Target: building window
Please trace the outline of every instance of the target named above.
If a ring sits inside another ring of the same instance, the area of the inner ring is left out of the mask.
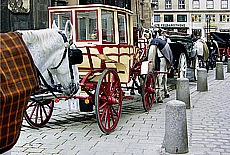
[[[199,0],[193,0],[193,9],[199,9],[200,8],[200,4]]]
[[[201,37],[202,33],[202,30],[200,29],[192,29],[192,33],[194,37]]]
[[[154,15],[154,22],[160,22],[160,15]]]
[[[172,5],[171,0],[166,0],[165,3],[165,9],[172,9]]]
[[[210,15],[206,15],[206,19],[209,18],[211,23],[214,23],[216,20],[216,18],[214,14],[208,14]]]
[[[154,6],[154,10],[158,10],[159,9],[158,4],[158,0],[152,0],[151,4],[152,6],[153,8]]]
[[[230,15],[220,15],[220,22],[229,22],[230,20]]]
[[[193,14],[192,17],[192,22],[201,22],[201,14]]]
[[[187,22],[187,15],[177,15],[177,22]]]
[[[227,9],[228,7],[228,0],[221,0],[221,9]]]
[[[164,22],[173,22],[173,15],[164,15]]]
[[[185,0],[178,0],[178,9],[185,9]]]
[[[127,43],[127,23],[126,25],[127,21],[126,23],[126,18],[125,14],[118,14],[118,22],[119,36],[120,43]]]
[[[213,9],[214,8],[214,4],[213,0],[207,0],[207,9]]]

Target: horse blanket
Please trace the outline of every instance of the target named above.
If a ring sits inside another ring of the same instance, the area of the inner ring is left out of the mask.
[[[173,62],[173,55],[171,49],[169,45],[166,41],[159,38],[155,38],[150,41],[150,45],[154,45],[153,44],[157,45],[157,46],[161,52],[162,54],[170,64],[171,66]]]
[[[15,144],[19,138],[23,117],[24,112],[33,89],[34,89],[38,86],[38,82],[36,77],[35,67],[31,56],[28,49],[24,43],[20,34],[16,32],[10,32],[8,33],[1,33],[0,38],[1,52],[0,50],[1,57],[0,76],[1,80],[0,95],[1,102],[0,100],[0,154],[5,152],[11,149]]]

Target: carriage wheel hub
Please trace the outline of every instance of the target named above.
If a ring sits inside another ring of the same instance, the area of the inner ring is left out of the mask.
[[[153,93],[154,91],[155,90],[151,87],[148,87],[148,91],[149,93]]]
[[[117,99],[111,96],[109,96],[108,99],[108,103],[111,105],[118,103]]]

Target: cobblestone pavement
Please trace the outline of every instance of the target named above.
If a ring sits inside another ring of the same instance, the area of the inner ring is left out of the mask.
[[[18,141],[11,151],[11,155],[53,155],[57,154],[64,155],[139,155],[158,155],[168,154],[164,150],[165,116],[165,103],[170,100],[175,99],[175,89],[170,92],[171,97],[164,100],[164,104],[156,104],[148,113],[144,111],[140,96],[135,96],[135,100],[127,100],[123,102],[122,113],[119,123],[115,131],[108,135],[103,134],[98,127],[96,119],[94,114],[68,113],[68,107],[66,102],[56,103],[52,117],[45,127],[37,129],[31,128],[24,120],[20,136]],[[225,80],[215,80],[215,70],[208,73],[208,84],[209,90],[205,92],[200,92],[196,91],[196,82],[190,82],[191,109],[186,110],[188,126],[189,150],[187,154],[200,155],[230,155],[230,96],[230,73],[225,73]]]

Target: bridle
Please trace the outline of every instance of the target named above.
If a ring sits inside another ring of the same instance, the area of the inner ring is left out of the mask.
[[[73,67],[71,63],[70,62],[70,61],[68,61],[69,63],[68,64],[70,72],[71,82],[69,85],[69,87],[70,91],[65,91],[65,93],[71,97],[77,92],[79,88],[79,84],[77,82],[77,85],[74,81]],[[67,52],[69,57],[69,52],[71,51],[70,47],[73,43],[73,40],[72,39],[68,41],[68,40],[65,34],[64,34],[60,32],[58,32],[62,37],[66,46],[65,45],[65,49],[62,57],[60,61],[56,67],[50,68],[53,69],[58,69],[63,62],[64,58],[65,59],[67,55]],[[51,73],[47,68],[50,77],[51,79],[51,83],[54,84],[54,82],[53,77]]]

